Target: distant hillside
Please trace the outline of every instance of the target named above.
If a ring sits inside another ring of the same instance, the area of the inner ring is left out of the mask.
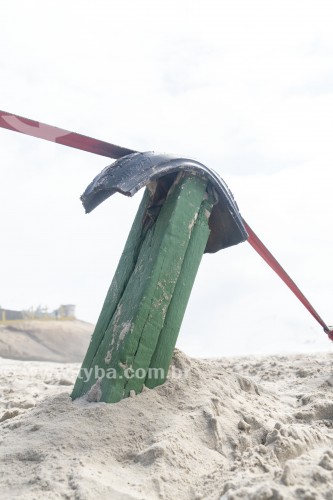
[[[92,324],[77,320],[66,321],[46,320],[28,320],[9,323],[0,324],[0,357],[21,360],[49,361],[62,362],[81,362],[87,350],[94,327]]]

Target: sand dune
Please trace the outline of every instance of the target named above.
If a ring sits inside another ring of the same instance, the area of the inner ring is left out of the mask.
[[[89,323],[77,320],[69,321],[58,321],[48,320],[42,321],[32,320],[30,321],[21,321],[4,324],[0,324],[0,356],[6,358],[21,360],[52,361],[61,362],[78,362],[82,361],[87,349],[94,326]]]
[[[89,403],[84,398],[73,402],[68,395],[80,365],[2,360],[1,378],[0,419],[1,498],[43,499],[47,498],[128,500],[179,499],[264,500],[333,498],[333,396],[332,354],[259,357],[212,360],[194,360],[176,350],[173,362],[173,376],[164,385],[114,404]]]

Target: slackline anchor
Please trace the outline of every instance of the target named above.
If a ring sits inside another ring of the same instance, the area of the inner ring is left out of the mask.
[[[212,252],[245,241],[247,237],[236,203],[223,181],[207,168],[194,161],[155,153],[138,153],[125,157],[101,172],[88,187],[81,199],[88,212],[117,190],[131,196],[143,185],[147,186],[101,312],[72,394],[73,399],[86,395],[89,400],[114,403],[133,393],[140,393],[144,385],[152,389],[165,381],[184,314],[199,265],[204,252]],[[92,375],[85,378],[84,373]]]

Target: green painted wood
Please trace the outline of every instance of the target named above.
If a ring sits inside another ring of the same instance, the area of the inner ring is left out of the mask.
[[[180,174],[170,190],[155,223],[145,229],[142,223],[143,217],[138,215],[132,229],[135,233],[135,237],[132,241],[131,265],[126,267],[126,272],[122,272],[122,292],[115,293],[116,284],[109,293],[102,311],[103,317],[98,323],[103,326],[96,333],[95,342],[90,345],[84,364],[84,368],[93,370],[89,380],[77,382],[72,395],[73,399],[92,390],[97,400],[115,402],[129,395],[130,391],[141,392],[149,367],[159,362],[168,367],[191,289],[209,234],[207,218],[211,208],[211,202],[206,200],[206,182],[198,177]],[[168,344],[168,349],[164,357],[160,355],[164,343]],[[117,270],[123,269],[122,257]],[[163,332],[163,341],[158,339]],[[129,377],[134,370],[135,377]],[[177,299],[172,299],[176,292]],[[104,310],[109,308],[110,312]]]
[[[134,268],[142,241],[142,224],[145,216],[146,210],[151,200],[151,192],[146,189],[130,231],[112,282],[108,291],[99,317],[96,325],[85,357],[83,361],[80,373],[83,374],[85,370],[90,370],[93,360],[103,339],[108,326],[114,314],[116,308]],[[74,386],[72,397],[74,399],[82,395],[83,387],[84,386],[83,379],[78,377]]]
[[[173,353],[188,302],[197,273],[208,239],[210,232],[208,222],[214,203],[213,195],[203,202],[194,227],[180,274],[168,309],[163,328],[161,332],[153,355],[145,382],[146,387],[153,388],[164,383],[167,376]]]

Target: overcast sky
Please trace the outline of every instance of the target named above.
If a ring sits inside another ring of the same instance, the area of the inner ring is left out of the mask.
[[[230,187],[244,217],[295,280],[328,324],[333,324],[333,234],[332,230],[333,128],[333,5],[331,1],[282,0],[156,1],[1,1],[0,6],[0,109],[62,127],[140,151],[151,150],[188,155],[217,170]],[[96,322],[142,194],[130,199],[117,194],[86,216],[79,199],[87,185],[111,160],[0,129],[1,173],[0,185],[1,227],[0,306],[17,309],[46,304],[52,310],[62,303],[76,303],[78,318]],[[203,257],[177,345],[191,355],[206,356],[268,352],[333,350],[322,329],[247,243]]]

